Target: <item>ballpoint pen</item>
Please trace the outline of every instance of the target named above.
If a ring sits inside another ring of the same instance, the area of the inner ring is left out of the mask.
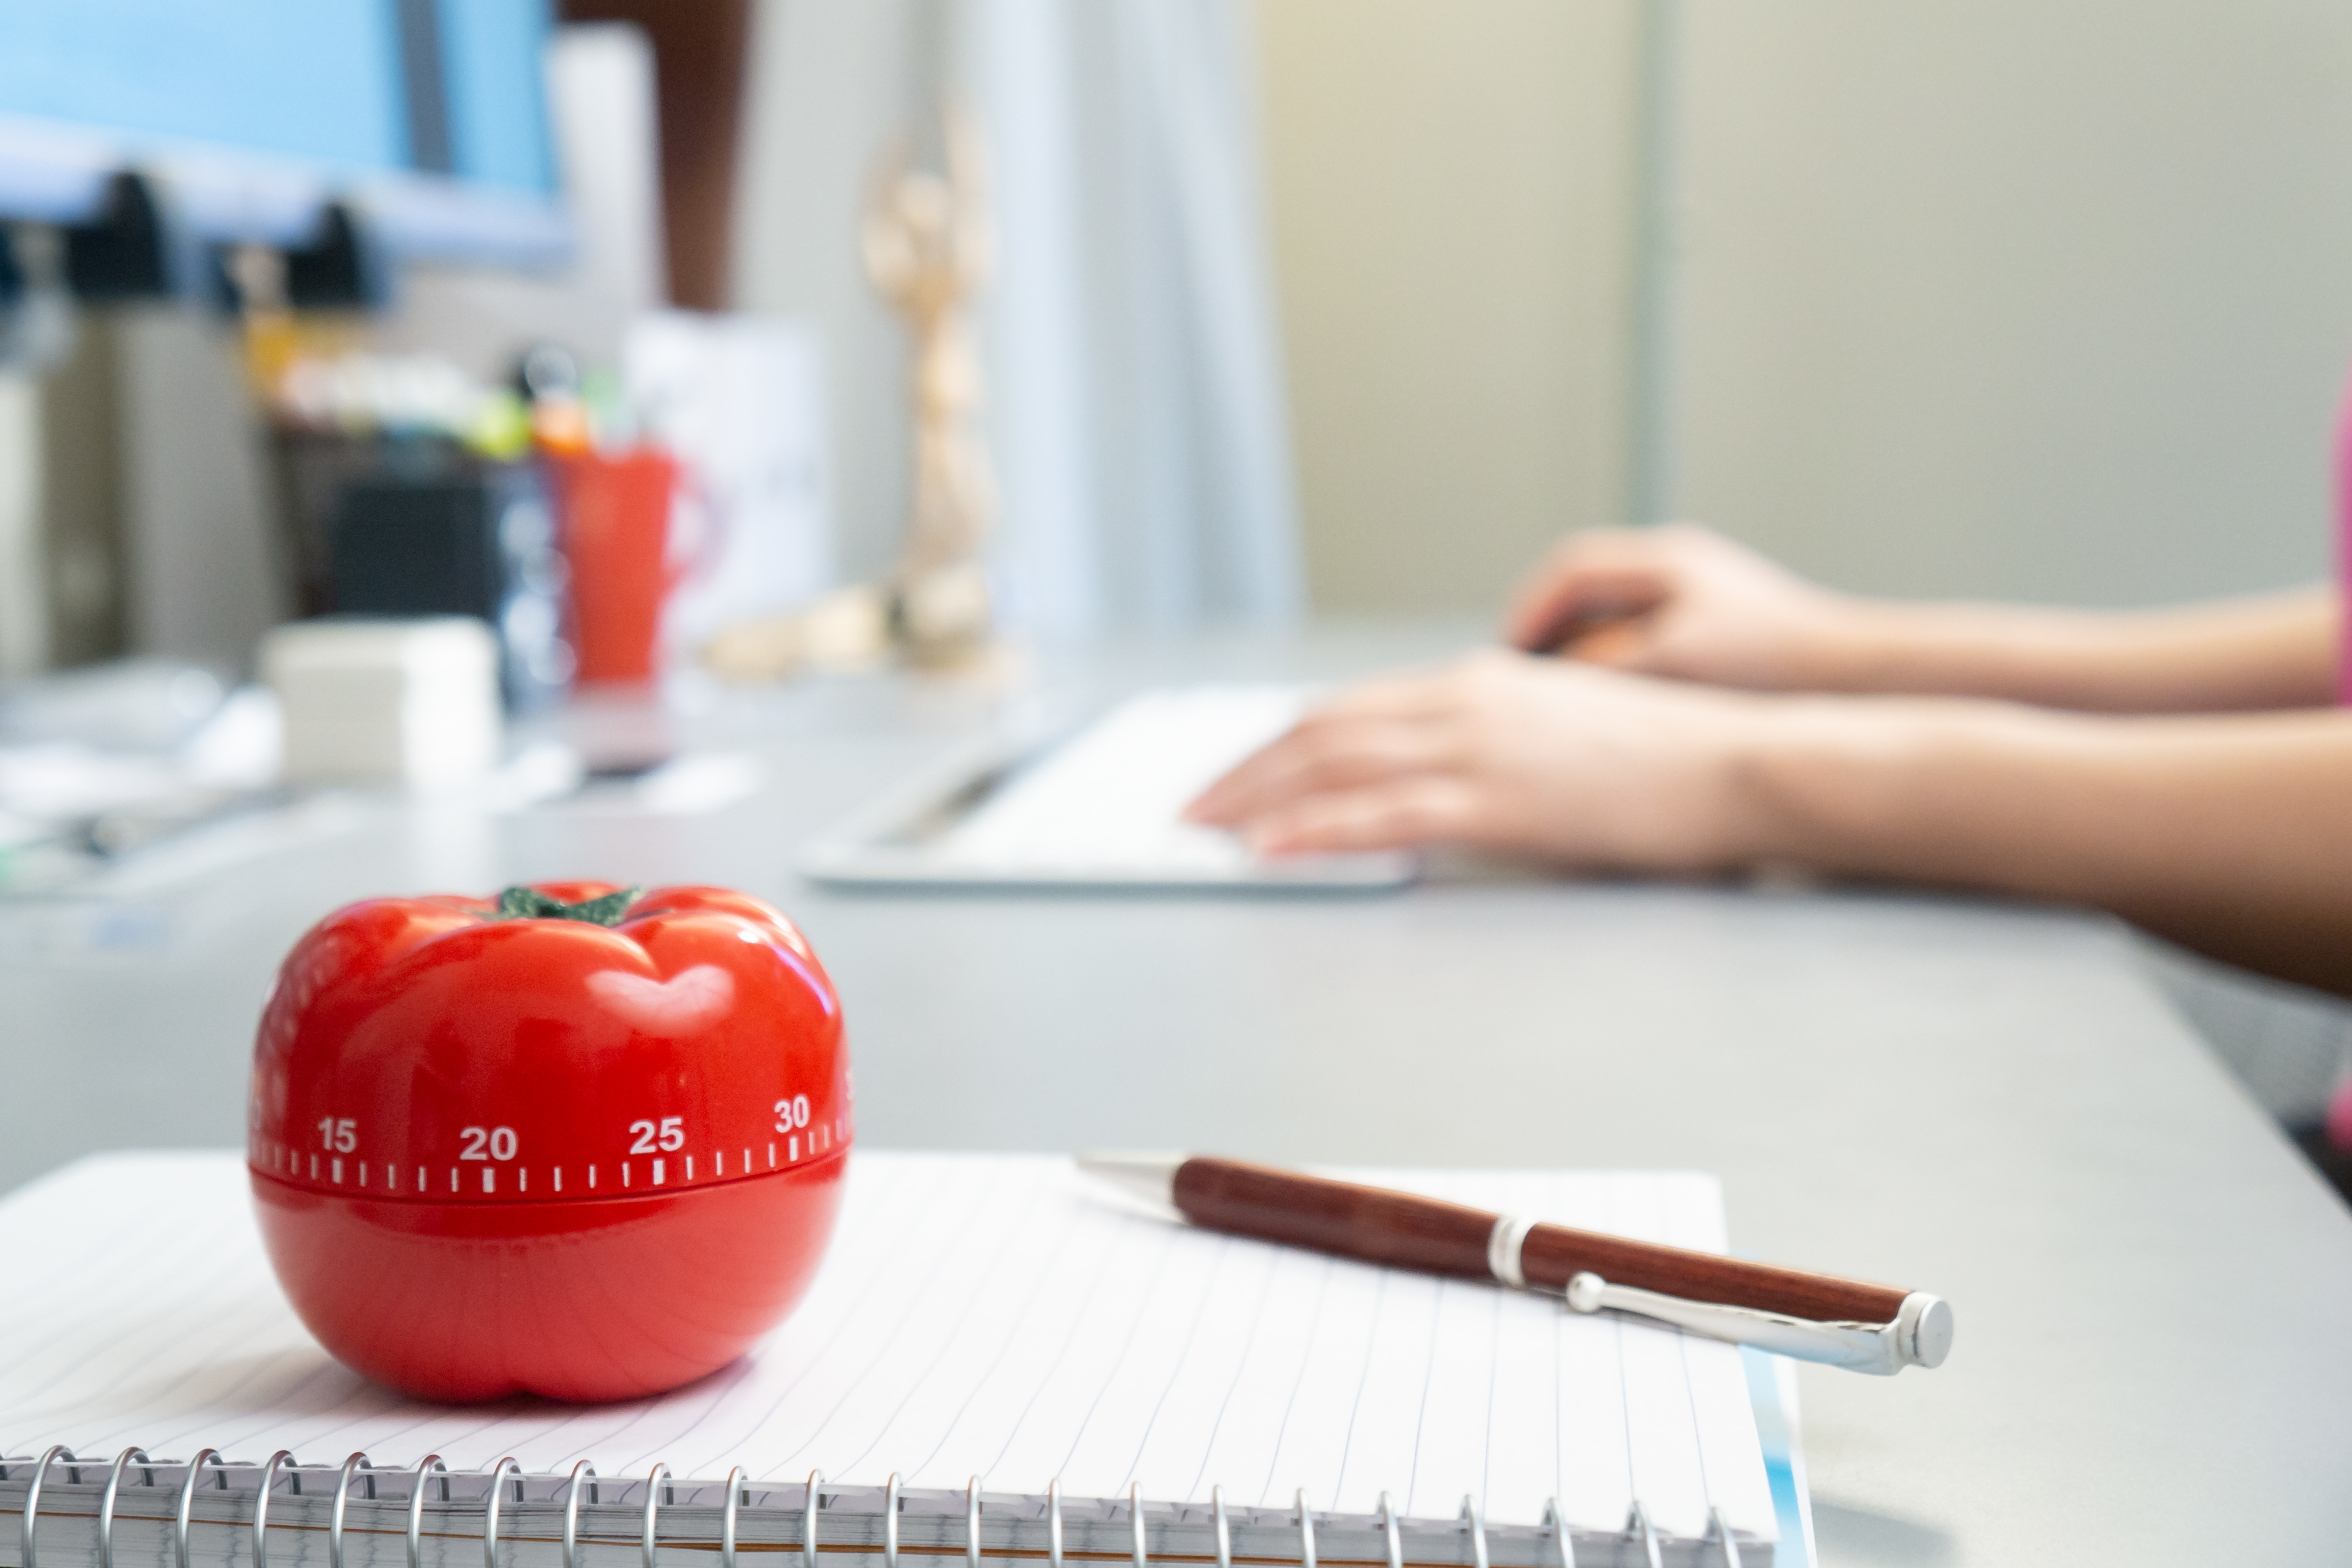
[[[1953,1337],[1952,1310],[1939,1297],[1500,1215],[1430,1198],[1220,1158],[1108,1153],[1080,1155],[1079,1169],[1147,1200],[1170,1206],[1203,1228],[1297,1246],[1374,1263],[1560,1293],[1571,1310],[1621,1312],[1796,1358],[1861,1372],[1889,1375],[1906,1366],[1937,1367],[1948,1355]]]

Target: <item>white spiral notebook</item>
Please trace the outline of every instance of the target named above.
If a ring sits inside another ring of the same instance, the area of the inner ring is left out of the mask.
[[[1096,1190],[1062,1157],[860,1152],[854,1160],[838,1235],[809,1299],[753,1352],[703,1381],[659,1397],[596,1407],[522,1399],[468,1408],[423,1405],[362,1381],[324,1354],[286,1306],[260,1251],[240,1158],[231,1153],[112,1155],[86,1160],[0,1201],[0,1561],[20,1568],[625,1568],[731,1567],[746,1552],[776,1568],[814,1568],[819,1556],[945,1561],[1556,1568],[1560,1564],[1770,1564],[1779,1531],[1739,1350],[1481,1283],[1396,1271],[1194,1229]],[[1690,1247],[1723,1247],[1722,1204],[1713,1178],[1687,1173],[1357,1173],[1454,1200]]]

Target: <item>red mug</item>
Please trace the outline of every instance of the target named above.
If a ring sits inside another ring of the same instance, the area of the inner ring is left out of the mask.
[[[639,447],[621,454],[551,454],[545,459],[563,550],[568,562],[578,680],[583,683],[644,683],[656,676],[663,603],[680,574],[668,559],[671,512],[679,470],[675,458],[657,447]]]

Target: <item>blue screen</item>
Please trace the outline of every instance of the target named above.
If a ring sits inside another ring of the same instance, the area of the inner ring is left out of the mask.
[[[61,0],[0,5],[0,110],[136,133],[258,149],[337,163],[392,169],[408,162],[405,104],[392,7],[383,0]]]
[[[553,189],[555,182],[549,149],[541,51],[550,23],[546,0],[438,0],[446,101],[457,174],[483,184],[536,192]]]
[[[110,132],[265,152],[348,169],[394,170],[413,167],[407,83],[395,0],[7,0],[0,5],[0,112],[70,122]],[[438,0],[442,92],[454,171],[459,178],[534,194],[553,189],[540,55],[551,22],[547,0]]]

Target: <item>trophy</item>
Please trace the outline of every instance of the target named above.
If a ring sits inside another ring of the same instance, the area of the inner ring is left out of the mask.
[[[982,554],[997,513],[994,476],[975,424],[983,382],[971,317],[971,300],[992,267],[994,241],[986,209],[986,174],[978,132],[966,113],[951,106],[936,121],[942,167],[917,168],[903,140],[887,154],[871,187],[858,237],[866,276],[905,322],[910,342],[913,475],[905,536],[896,564],[883,583],[840,588],[793,614],[730,628],[704,647],[702,662],[723,676],[776,679],[803,668],[858,668],[892,654],[917,669],[969,675],[996,672],[1007,660],[994,637],[990,589]]]
[[[982,381],[969,303],[990,269],[994,244],[986,212],[986,181],[976,132],[961,112],[944,116],[945,170],[936,172],[911,167],[902,142],[877,179],[861,229],[862,252],[868,279],[905,321],[912,349],[913,477],[906,536],[887,592],[893,638],[911,663],[934,668],[967,665],[988,658],[993,645],[990,595],[982,553],[995,518],[994,476],[974,425]]]

